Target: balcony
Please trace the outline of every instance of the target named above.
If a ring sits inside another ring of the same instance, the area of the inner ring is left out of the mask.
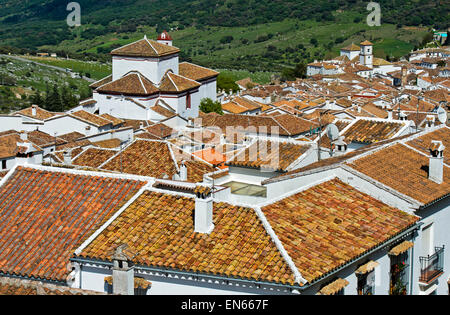
[[[444,245],[442,248],[436,247],[435,250],[435,254],[424,257],[420,257],[421,273],[420,277],[419,282],[426,284],[430,284],[431,283],[442,275],[444,271]]]

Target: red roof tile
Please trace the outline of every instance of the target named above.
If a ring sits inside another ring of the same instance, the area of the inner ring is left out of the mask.
[[[11,176],[0,188],[0,272],[10,275],[16,275],[35,279],[65,282],[69,273],[66,267],[73,252],[77,247],[98,228],[132,196],[137,192],[144,183],[136,181],[96,176],[86,176],[54,171],[39,170],[31,168],[18,167]]]

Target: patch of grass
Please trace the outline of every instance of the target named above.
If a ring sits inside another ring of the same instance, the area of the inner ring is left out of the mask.
[[[97,62],[89,61],[85,61],[69,59],[56,58],[34,57],[24,56],[24,58],[41,63],[59,67],[66,69],[71,69],[73,72],[86,74],[88,73],[94,80],[99,80],[111,74],[112,68],[111,64],[105,64]]]

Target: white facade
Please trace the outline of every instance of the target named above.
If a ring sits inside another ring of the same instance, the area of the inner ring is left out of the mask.
[[[131,71],[138,71],[156,85],[160,83],[165,73],[169,70],[178,75],[179,71],[179,59],[178,55],[172,55],[167,57],[155,58],[112,56],[113,81],[118,80]]]

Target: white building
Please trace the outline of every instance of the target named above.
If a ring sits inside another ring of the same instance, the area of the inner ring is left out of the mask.
[[[93,99],[96,103],[94,107],[89,103],[90,111],[94,110],[101,114],[107,114],[126,119],[140,119],[147,120],[151,119],[151,109],[159,100],[163,100],[166,105],[166,109],[171,111],[184,118],[194,118],[198,117],[200,101],[204,98],[211,98],[214,102],[216,98],[217,80],[218,72],[189,63],[179,63],[179,49],[173,46],[171,36],[165,32],[159,36],[158,41],[150,40],[146,38],[119,48],[112,51],[112,75],[90,85],[94,89]]]

